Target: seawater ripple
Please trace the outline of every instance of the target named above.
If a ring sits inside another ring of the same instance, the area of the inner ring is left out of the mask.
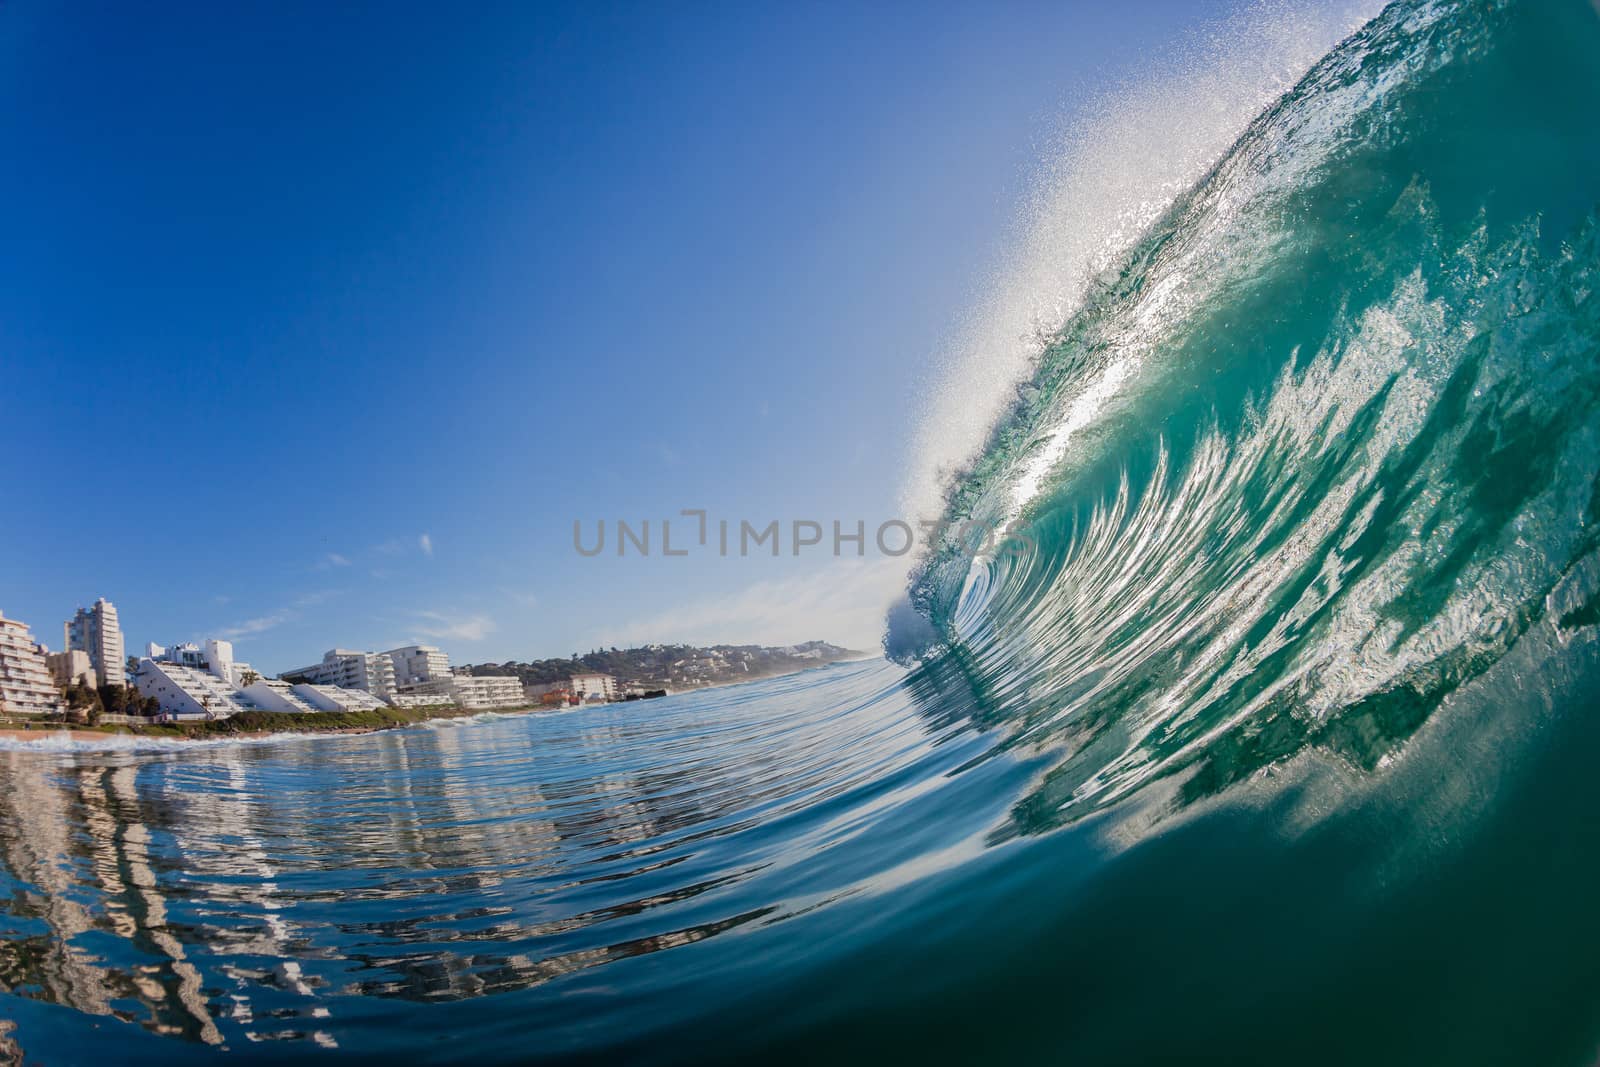
[[[162,745],[0,753],[8,788],[0,803],[3,982],[8,991],[217,1047],[292,1037],[337,1047],[341,1003],[358,997],[444,1003],[521,990],[609,962],[680,947],[751,925],[770,925],[829,899],[875,891],[872,880],[889,865],[878,856],[837,861],[970,754],[958,741],[965,728],[930,729],[901,693],[899,669],[873,661],[746,686],[563,713],[505,716],[349,737],[295,738],[187,747]]]

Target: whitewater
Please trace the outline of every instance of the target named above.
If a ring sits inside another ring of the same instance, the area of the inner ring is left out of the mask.
[[[917,567],[879,659],[662,700],[357,736],[0,750],[0,1050],[43,1062],[204,1062],[304,1056],[425,1062],[1593,1063],[1600,1052],[1600,821],[1592,816],[1600,731],[1600,10],[1586,0],[1408,0],[1306,16],[1285,5],[1262,6],[1107,103],[1065,139],[1022,224],[1023,235],[928,388],[926,426],[908,475],[908,513],[941,508],[950,534]],[[986,544],[970,531],[1005,528],[1025,535]]]

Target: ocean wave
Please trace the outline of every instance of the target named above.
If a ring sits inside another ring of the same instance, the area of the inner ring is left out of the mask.
[[[1176,198],[1047,341],[1028,385],[950,497],[946,541],[920,567],[910,592],[925,631],[910,634],[905,612],[890,621],[890,651],[923,651],[930,679],[984,689],[987,719],[1008,729],[1012,746],[1051,746],[1062,758],[1028,806],[1054,813],[1045,823],[1080,817],[1159,779],[1182,778],[1192,800],[1313,748],[1368,771],[1388,761],[1451,695],[1483,674],[1531,631],[1564,632],[1589,619],[1582,609],[1551,611],[1551,596],[1592,604],[1600,505],[1600,305],[1590,298],[1600,266],[1600,170],[1596,170],[1594,12],[1582,4],[1415,2],[1396,3],[1327,56],[1257,119],[1200,183]],[[1020,529],[999,547],[963,541],[963,529]]]

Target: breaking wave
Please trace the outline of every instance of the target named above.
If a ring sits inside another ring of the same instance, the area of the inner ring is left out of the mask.
[[[891,625],[890,649],[930,654],[929,675],[961,674],[985,690],[986,717],[1009,728],[1011,745],[1058,745],[1068,752],[1030,804],[1070,819],[1173,775],[1188,793],[1214,791],[1313,747],[1369,771],[1395,755],[1435,711],[1523,642],[1542,643],[1555,661],[1571,641],[1591,641],[1600,594],[1600,303],[1591,298],[1599,268],[1600,141],[1594,123],[1600,67],[1595,10],[1585,3],[1397,3],[1338,47],[1253,122],[1213,168],[1089,286],[1078,308],[1047,341],[1026,386],[949,496],[946,540],[919,570],[910,597],[928,624],[908,638],[905,615]],[[1014,530],[1008,539],[978,538],[982,530]]]

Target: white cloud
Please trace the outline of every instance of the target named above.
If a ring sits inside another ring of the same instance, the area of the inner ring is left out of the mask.
[[[262,633],[275,628],[294,617],[293,612],[282,611],[247,620],[220,631],[222,639],[233,640]]]
[[[754,583],[738,591],[683,604],[658,615],[629,621],[614,629],[603,631],[589,644],[627,646],[658,642],[791,644],[814,638],[868,651],[879,647],[887,609],[905,590],[908,562],[903,559],[838,560],[811,574]]]
[[[341,594],[341,589],[325,589],[310,592],[296,597],[289,606],[269,614],[249,619],[222,630],[218,635],[224,639],[233,640],[259,634],[300,618],[300,609],[313,607]]]
[[[350,560],[346,557],[338,553],[330,553],[325,556],[324,563],[329,566],[346,567],[351,565]]]
[[[391,538],[372,547],[372,552],[381,556],[398,557],[408,554],[414,550],[420,550],[424,555],[433,556],[434,544],[430,534],[423,531],[414,541],[409,538]]]
[[[530,608],[538,606],[539,602],[538,596],[530,592],[511,590],[506,590],[507,597],[521,606]]]
[[[424,637],[441,640],[452,640],[470,642],[480,641],[498,629],[496,623],[486,615],[455,616],[433,611],[418,611],[416,617],[425,621],[416,627],[416,632]]]

